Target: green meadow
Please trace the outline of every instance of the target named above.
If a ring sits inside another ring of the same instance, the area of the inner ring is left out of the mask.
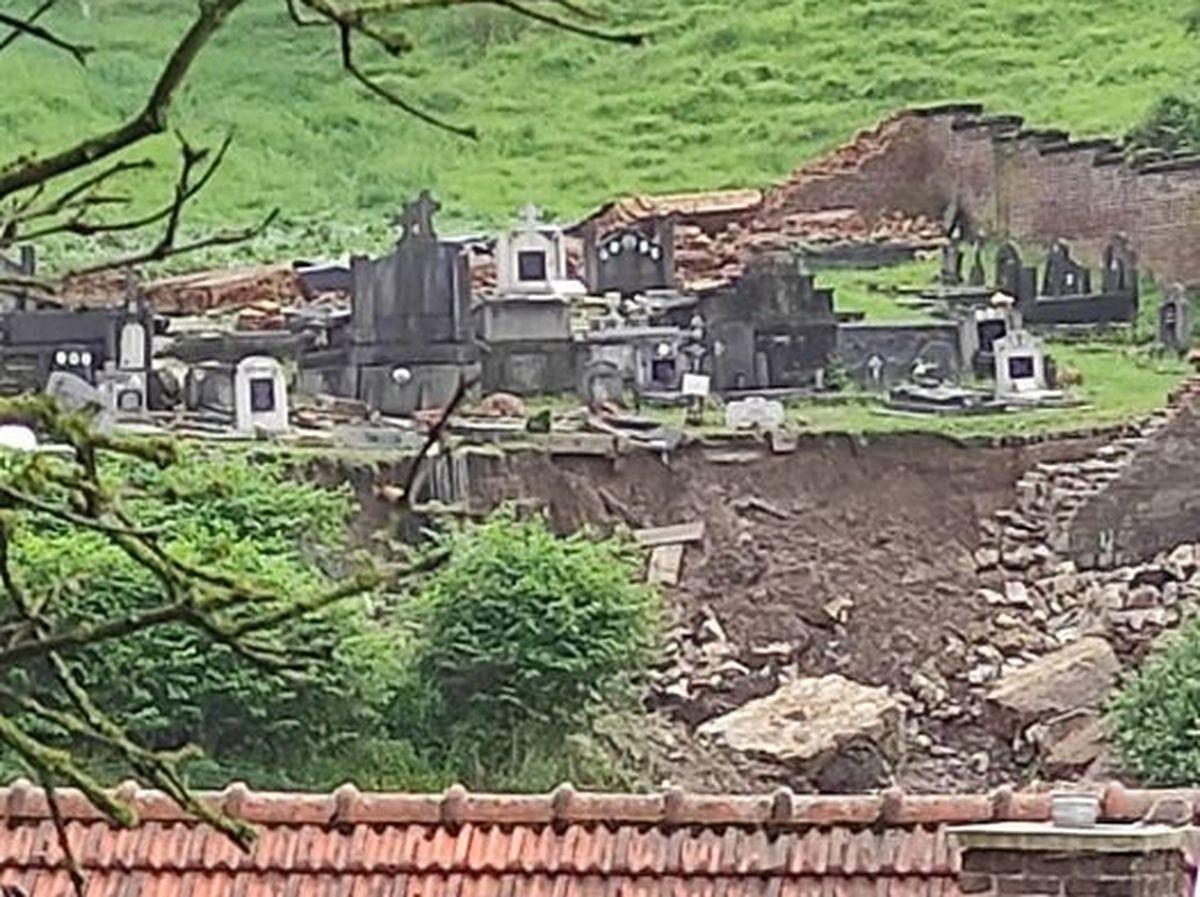
[[[1034,125],[1067,127],[1079,134],[1124,133],[1160,95],[1189,87],[1200,58],[1200,40],[1187,35],[1182,23],[1191,0],[1055,0],[648,0],[596,0],[615,28],[643,30],[650,38],[641,49],[597,42],[549,30],[490,7],[413,13],[406,19],[415,48],[398,59],[362,50],[361,63],[393,89],[441,116],[479,128],[476,142],[437,131],[372,98],[340,71],[335,36],[321,29],[298,29],[290,22],[282,0],[249,0],[207,50],[174,111],[173,123],[196,142],[234,134],[233,152],[189,220],[193,231],[247,223],[278,206],[282,216],[272,234],[239,253],[267,257],[373,248],[389,238],[389,221],[407,194],[430,187],[442,201],[444,231],[496,226],[532,200],[559,219],[571,219],[618,193],[767,185],[901,106],[976,99],[997,110],[1021,112]],[[90,131],[113,124],[139,106],[165,55],[192,15],[195,3],[146,0],[65,0],[44,20],[65,34],[98,47],[86,69],[50,48],[22,38],[0,55],[0,80],[5,86],[0,143],[7,157],[60,147]],[[170,140],[140,149],[162,163],[154,178],[136,185],[143,205],[167,188],[175,161]]]

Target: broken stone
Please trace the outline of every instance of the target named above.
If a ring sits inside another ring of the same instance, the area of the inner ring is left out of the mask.
[[[1170,571],[1180,580],[1187,580],[1197,572],[1197,558],[1195,546],[1190,544],[1181,544],[1168,554],[1165,564]]]
[[[995,679],[999,673],[999,669],[997,665],[991,664],[980,664],[970,669],[967,674],[967,681],[973,685],[983,685]]]
[[[845,596],[833,599],[825,604],[823,609],[830,619],[839,624],[843,624],[847,622],[855,604],[852,598]]]
[[[1033,604],[1025,583],[1018,581],[1010,581],[1005,584],[1005,590],[1004,594],[1006,603],[1012,606],[1032,608]]]
[[[714,642],[723,643],[728,643],[728,638],[722,626],[717,618],[708,611],[697,633],[697,642],[703,645]]]
[[[1000,606],[1006,604],[1006,597],[1001,593],[992,589],[982,588],[978,590],[979,597],[990,606]]]
[[[889,759],[898,759],[903,747],[903,712],[900,704],[885,688],[866,686],[837,674],[817,678],[804,678],[781,686],[771,694],[746,704],[699,727],[699,733],[717,740],[735,751],[776,762],[811,773],[853,742],[870,741]]]
[[[1178,614],[1170,608],[1153,607],[1113,612],[1110,617],[1113,623],[1126,628],[1134,632],[1141,632],[1147,629],[1162,629],[1171,625],[1178,619]]]
[[[1000,552],[996,548],[984,547],[977,550],[974,554],[975,563],[978,570],[985,570],[995,568],[1000,563]]]
[[[1110,644],[1101,637],[1086,637],[1042,657],[1019,670],[1005,675],[989,692],[987,698],[991,714],[1004,731],[1010,731],[1050,717],[1081,709],[1098,708],[1112,688],[1120,671],[1120,664]]]
[[[1042,767],[1047,774],[1056,778],[1073,779],[1085,774],[1099,760],[1107,754],[1109,733],[1103,716],[1095,710],[1079,710],[1031,727],[1026,736],[1038,747]]]
[[[1125,608],[1138,609],[1153,608],[1159,606],[1161,602],[1161,594],[1158,588],[1149,584],[1142,584],[1132,589],[1126,597],[1124,604]]]
[[[797,654],[801,651],[803,646],[785,642],[776,642],[763,645],[753,645],[746,652],[744,660],[750,667],[761,667],[773,664],[785,664],[795,659]]]
[[[1033,550],[1026,545],[1022,544],[1011,548],[1006,547],[1002,555],[1002,563],[1005,568],[1019,571],[1028,569],[1034,564],[1036,557]]]

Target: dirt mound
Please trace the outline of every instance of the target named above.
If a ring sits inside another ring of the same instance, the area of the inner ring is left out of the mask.
[[[970,661],[965,648],[992,611],[981,597],[973,553],[980,542],[979,521],[1013,502],[1014,485],[1022,473],[1040,461],[1080,458],[1096,447],[1095,441],[1066,441],[1025,447],[969,449],[938,438],[890,436],[867,442],[844,437],[807,437],[793,455],[773,455],[764,449],[745,463],[727,463],[743,456],[693,449],[671,455],[668,464],[648,452],[625,456],[615,462],[594,458],[549,458],[531,453],[493,462],[471,487],[482,506],[517,498],[545,505],[561,530],[621,523],[637,528],[704,520],[707,532],[703,545],[688,546],[680,585],[669,593],[675,650],[682,655],[694,629],[711,618],[730,647],[718,660],[711,691],[680,695],[679,719],[692,727],[776,686],[783,673],[816,677],[837,672],[859,683],[911,693],[961,678]],[[995,742],[969,715],[931,724],[930,743],[915,743],[902,780],[908,788],[984,785],[997,770],[987,762],[972,770],[968,758]]]

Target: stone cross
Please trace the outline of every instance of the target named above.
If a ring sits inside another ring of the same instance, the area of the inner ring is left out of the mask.
[[[412,238],[437,239],[433,224],[433,217],[441,208],[439,203],[434,200],[428,190],[423,190],[414,202],[407,203],[397,222],[403,229],[401,241]]]
[[[521,208],[521,221],[526,230],[536,230],[541,222],[541,210],[534,204],[530,203]]]

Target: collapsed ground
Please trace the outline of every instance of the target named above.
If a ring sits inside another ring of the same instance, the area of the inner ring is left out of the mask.
[[[968,447],[934,436],[808,437],[792,453],[776,454],[768,447],[698,446],[666,457],[639,451],[617,459],[551,457],[531,452],[482,459],[472,479],[472,501],[480,510],[508,500],[545,508],[564,533],[586,526],[642,528],[704,521],[703,540],[687,544],[679,585],[668,589],[668,648],[647,693],[671,782],[704,790],[773,786],[851,793],[898,783],[911,790],[971,790],[1021,779],[1076,779],[1119,773],[1107,749],[1102,707],[1123,673],[1135,668],[1160,637],[1188,617],[1200,593],[1192,544],[1102,571],[1083,570],[1063,556],[1059,523],[1134,468],[1148,464],[1171,434],[1162,415],[1143,426],[1106,437],[1064,439],[992,448]],[[777,750],[744,749],[711,726],[739,708],[761,708],[760,728],[782,727],[812,711],[801,702],[772,722],[763,700],[783,695],[799,679],[833,683],[844,703],[829,721],[813,710],[814,724],[837,731],[838,749],[813,764]],[[855,729],[856,703],[879,697],[857,687],[883,688],[905,720],[900,744],[891,744],[887,720]]]

